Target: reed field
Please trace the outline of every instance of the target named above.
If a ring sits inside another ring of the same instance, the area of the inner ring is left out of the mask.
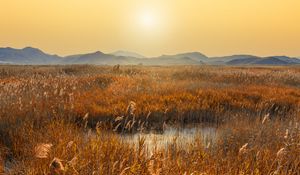
[[[260,67],[198,66],[101,66],[81,65],[59,66],[25,66],[1,65],[0,70],[0,173],[7,174],[88,175],[107,174],[137,175],[141,174],[154,175],[176,174],[187,175],[202,175],[283,174],[300,175],[300,66],[273,67],[269,66]],[[148,134],[163,135],[168,128],[178,128],[178,135],[168,139],[172,140],[163,146],[149,145],[149,138],[142,136]],[[217,133],[216,138],[205,138],[201,136],[201,130],[193,136],[180,135],[180,128],[191,126],[195,127],[200,126],[208,126],[215,129]],[[134,143],[123,137],[142,133]]]

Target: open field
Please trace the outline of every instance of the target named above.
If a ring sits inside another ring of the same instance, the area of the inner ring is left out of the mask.
[[[159,67],[135,66],[94,66],[82,65],[80,66],[0,66],[0,171],[12,174],[195,174],[300,174],[300,67],[237,67],[215,66],[181,66]],[[168,127],[200,124],[214,127],[222,131],[214,142],[204,141],[202,137],[196,135],[192,138],[193,142],[185,144],[175,138],[165,147],[158,147],[148,153],[145,138],[141,137],[135,145],[124,141],[121,135],[128,134],[156,132],[161,133]]]

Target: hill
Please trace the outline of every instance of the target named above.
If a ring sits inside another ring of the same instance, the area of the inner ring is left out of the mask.
[[[28,47],[26,47],[22,49],[16,49],[8,47],[6,48],[0,48],[0,61],[3,62],[14,64],[54,64],[58,62],[59,61],[61,57],[54,55],[47,54],[40,50],[36,48]]]
[[[120,51],[116,51],[112,53],[110,53],[110,55],[119,56],[127,57],[140,58],[146,58],[146,57],[140,54],[133,52],[131,52],[119,50]]]
[[[147,58],[139,54],[133,52],[123,51],[119,51],[109,54],[98,51],[90,53],[73,55],[62,57],[55,55],[49,54],[44,52],[39,49],[31,47],[26,47],[22,49],[16,49],[7,47],[5,48],[0,48],[0,64],[18,64],[25,65],[29,64],[34,65],[61,64],[84,64],[107,65],[114,65],[118,64],[123,65],[135,65],[139,64],[148,65],[199,65],[203,64],[214,65],[289,65],[300,64],[300,59],[284,56],[279,56],[261,57],[250,55],[236,55],[220,57],[212,57],[210,58],[203,54],[199,52],[193,52],[181,53],[173,55],[164,55],[157,57]]]

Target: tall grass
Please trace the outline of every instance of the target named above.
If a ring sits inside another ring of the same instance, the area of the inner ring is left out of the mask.
[[[300,172],[300,128],[299,123],[300,89],[300,67],[263,67],[249,68],[239,67],[184,67],[155,67],[129,66],[116,68],[105,66],[0,66],[0,171],[10,174],[296,174]],[[165,125],[179,124],[183,126],[191,123],[210,123],[223,130],[217,141],[207,146],[200,137],[195,136],[194,142],[180,145],[176,139],[168,147],[154,149],[149,157],[144,138],[140,138],[137,146],[123,141],[119,132],[128,133],[153,130],[163,130]]]

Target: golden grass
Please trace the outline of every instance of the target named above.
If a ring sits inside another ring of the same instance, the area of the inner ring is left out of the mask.
[[[0,164],[0,170],[8,174],[197,174],[300,174],[300,129],[299,125],[300,89],[300,67],[223,67],[203,66],[153,67],[133,66],[117,67],[83,65],[85,66],[0,66]],[[178,124],[183,125],[193,123],[209,123],[223,130],[216,142],[205,146],[201,137],[195,136],[193,143],[183,146],[176,141],[165,148],[157,148],[149,157],[144,139],[140,138],[138,145],[132,145],[123,141],[118,133],[157,130],[163,130],[166,125]]]

